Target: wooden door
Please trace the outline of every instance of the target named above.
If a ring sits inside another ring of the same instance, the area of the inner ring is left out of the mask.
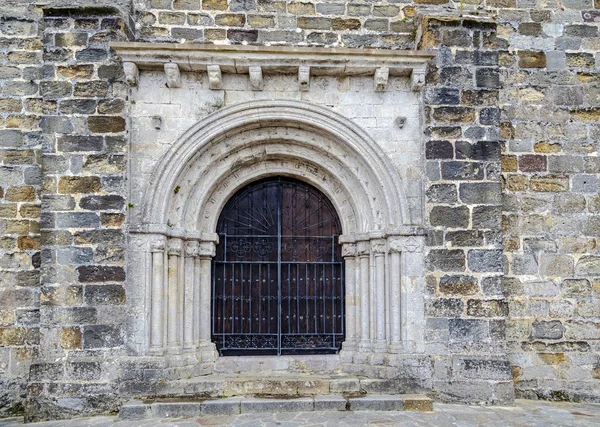
[[[221,354],[255,354],[329,353],[339,351],[344,335],[344,299],[343,266],[338,238],[341,232],[340,220],[329,200],[318,190],[304,182],[285,178],[271,178],[253,183],[236,193],[223,209],[217,227],[220,239],[213,265],[213,340]]]

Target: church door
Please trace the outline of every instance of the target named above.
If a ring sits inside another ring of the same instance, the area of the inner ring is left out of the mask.
[[[326,196],[315,188],[301,181],[276,177],[255,182],[238,191],[226,204],[219,219],[217,229],[220,238],[213,264],[212,319],[212,337],[221,355],[263,355],[337,353],[344,338],[344,282],[343,265],[338,238],[341,232],[340,222],[335,210]]]

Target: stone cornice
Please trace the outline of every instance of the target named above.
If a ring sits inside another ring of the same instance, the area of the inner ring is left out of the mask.
[[[130,64],[141,70],[164,70],[167,63],[175,64],[183,71],[215,72],[245,74],[249,74],[252,70],[257,76],[260,69],[261,74],[301,74],[304,81],[308,67],[310,75],[355,75],[366,76],[371,75],[377,78],[376,90],[383,90],[387,81],[387,76],[411,76],[414,90],[420,90],[422,85],[427,62],[435,56],[435,51],[370,49],[306,47],[286,46],[261,46],[194,44],[145,43],[113,42],[111,46],[123,60],[127,77],[130,84],[136,85],[136,71]]]

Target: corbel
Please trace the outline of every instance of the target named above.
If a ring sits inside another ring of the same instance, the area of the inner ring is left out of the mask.
[[[375,91],[385,91],[388,83],[389,75],[389,68],[385,67],[381,67],[381,68],[376,69],[374,79]]]
[[[263,90],[263,81],[262,68],[259,66],[250,66],[249,69],[249,74],[251,89],[255,91]]]
[[[181,87],[181,79],[179,67],[176,63],[164,63],[164,70],[166,75],[167,85],[170,88],[177,88]]]
[[[222,76],[221,69],[219,65],[207,65],[207,69],[209,81],[209,88],[213,90],[218,90],[222,88]]]
[[[425,82],[425,69],[413,69],[411,75],[411,87],[412,91],[420,91],[422,88]]]
[[[132,86],[137,86],[139,79],[139,70],[137,66],[134,62],[123,62],[123,68],[127,83]]]
[[[298,74],[299,90],[302,91],[308,91],[310,88],[310,67],[308,66],[299,66],[298,70]]]

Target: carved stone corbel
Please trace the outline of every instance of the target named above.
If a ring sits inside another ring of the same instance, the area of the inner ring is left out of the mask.
[[[172,238],[168,240],[168,255],[174,255],[178,256],[181,255],[182,247],[182,240],[178,238]]]
[[[255,91],[262,90],[264,85],[263,79],[262,68],[259,66],[250,66],[249,69],[249,74],[251,89]]]
[[[387,87],[389,76],[389,68],[385,67],[380,68],[376,69],[374,79],[375,91],[385,91]]]
[[[425,69],[413,69],[411,75],[411,87],[412,91],[420,91],[425,83]]]
[[[199,255],[199,242],[194,240],[190,240],[185,242],[185,256],[188,257],[198,257]]]
[[[344,243],[342,246],[342,257],[344,258],[349,257],[353,257],[356,255],[357,251],[356,244],[354,243]]]
[[[213,90],[218,90],[222,89],[222,76],[221,69],[219,65],[207,65],[207,69],[209,81],[209,88]]]
[[[302,91],[308,91],[310,88],[310,67],[308,66],[299,66],[298,73],[299,90]]]
[[[164,63],[164,70],[166,75],[167,85],[170,88],[177,88],[181,87],[181,79],[179,67],[176,63]]]
[[[123,68],[126,80],[127,83],[132,86],[137,86],[139,79],[139,70],[136,64],[132,62],[123,62]]]

